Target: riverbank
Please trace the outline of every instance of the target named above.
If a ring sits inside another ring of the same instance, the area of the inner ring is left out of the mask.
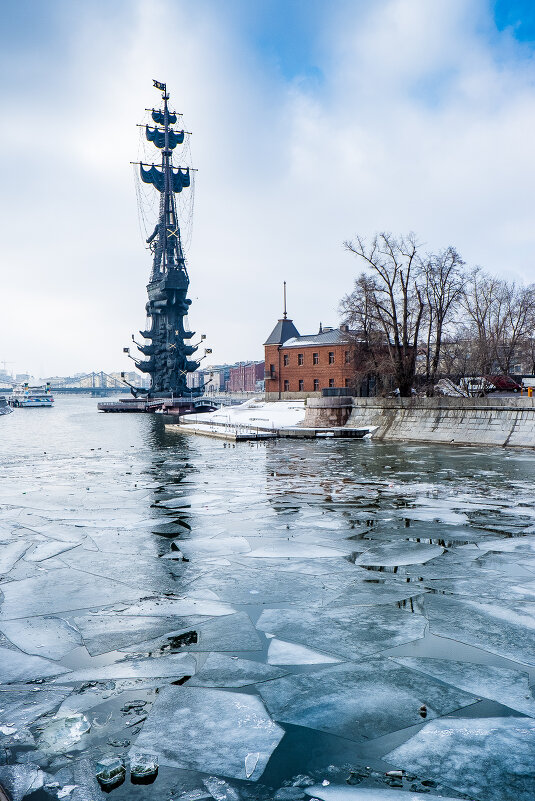
[[[347,418],[345,423],[346,427],[376,427],[373,436],[374,440],[423,442],[462,445],[486,445],[508,447],[526,447],[535,448],[535,398],[521,397],[489,397],[483,398],[356,398],[352,399],[351,408],[346,407]],[[315,425],[326,424],[335,411],[339,418],[344,398],[311,398],[308,402],[304,425]]]

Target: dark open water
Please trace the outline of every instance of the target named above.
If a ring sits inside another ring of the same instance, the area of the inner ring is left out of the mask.
[[[103,795],[94,778],[97,760],[151,750],[159,756],[160,772],[152,785],[124,783],[112,791],[116,799],[248,799],[368,799],[366,787],[385,793],[372,798],[411,799],[414,793],[503,801],[534,798],[535,704],[529,683],[535,671],[535,465],[532,452],[343,441],[275,441],[231,447],[220,441],[167,434],[160,416],[97,414],[95,399],[59,397],[54,409],[22,409],[0,419],[0,756],[0,781],[18,797],[94,800]],[[393,768],[406,771],[402,780],[384,775]]]

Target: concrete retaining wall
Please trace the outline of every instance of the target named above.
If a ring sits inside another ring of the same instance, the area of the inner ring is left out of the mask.
[[[393,398],[352,398],[352,411],[346,425],[353,427],[377,426],[373,439],[416,441],[468,445],[491,445],[525,447],[535,447],[535,398],[520,397],[496,398],[490,396],[482,399],[444,398],[413,398],[409,399]],[[319,425],[317,412],[309,417],[316,422],[310,424]],[[343,400],[336,398],[325,398],[325,401]],[[308,407],[304,425],[308,424]]]

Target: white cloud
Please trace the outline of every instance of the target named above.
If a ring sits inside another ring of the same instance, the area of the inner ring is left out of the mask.
[[[3,152],[8,155],[0,211],[6,227],[1,243],[3,312],[0,318],[0,358],[17,359],[16,368],[51,374],[125,366],[121,348],[144,323],[145,286],[151,263],[139,233],[130,162],[138,152],[137,128],[145,106],[157,102],[151,78],[165,79],[190,131],[197,178],[193,242],[189,255],[193,325],[207,334],[217,361],[263,357],[261,345],[281,310],[282,280],[288,280],[289,309],[300,331],[335,322],[338,298],[349,289],[358,266],[340,245],[356,232],[369,236],[377,230],[415,231],[431,249],[454,243],[468,261],[505,275],[535,281],[532,257],[535,233],[531,220],[535,168],[530,137],[535,123],[534,63],[529,49],[494,31],[485,0],[381,0],[371,3],[339,3],[317,23],[323,83],[286,82],[248,41],[223,4],[145,0],[121,5],[78,5],[41,60],[21,52],[13,64],[14,79],[23,74],[29,94],[13,114],[13,88],[2,105],[6,122]]]

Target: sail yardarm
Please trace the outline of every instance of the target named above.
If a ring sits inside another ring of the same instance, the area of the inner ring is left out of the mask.
[[[159,192],[163,192],[165,187],[164,175],[162,171],[157,168],[153,165],[146,170],[140,163],[140,174],[143,182],[154,185]],[[172,191],[176,193],[181,192],[183,188],[190,186],[190,176],[189,167],[184,170],[179,168],[175,169],[171,169]]]
[[[155,123],[162,125],[164,124],[164,111],[152,109],[152,118]],[[168,115],[168,120],[169,124],[175,124],[177,120],[177,114],[169,112]]]
[[[146,124],[146,138],[155,144],[155,146],[161,149],[165,147],[165,132],[158,128],[151,128]],[[182,144],[184,140],[184,131],[177,131],[169,130],[168,141],[170,149],[174,149],[178,144]]]

